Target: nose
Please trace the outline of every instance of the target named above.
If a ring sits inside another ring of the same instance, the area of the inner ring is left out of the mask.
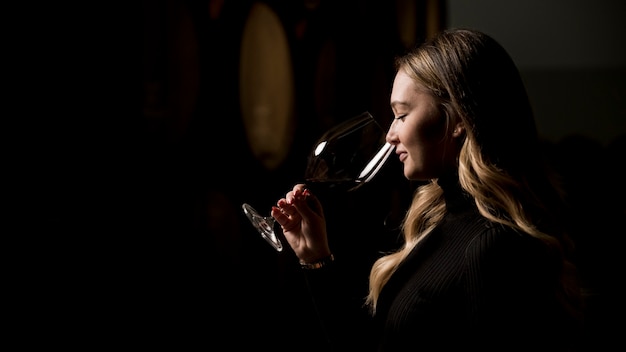
[[[399,142],[395,126],[396,126],[396,120],[394,119],[391,124],[387,132],[386,137],[386,142],[390,144],[396,146]]]

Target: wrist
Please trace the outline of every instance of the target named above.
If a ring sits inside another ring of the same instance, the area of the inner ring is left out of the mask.
[[[335,259],[333,254],[332,253],[314,262],[305,262],[301,260],[300,261],[300,265],[302,269],[309,270],[315,270],[323,268],[329,266],[334,260]]]

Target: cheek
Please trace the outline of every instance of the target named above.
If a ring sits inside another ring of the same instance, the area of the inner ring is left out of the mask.
[[[409,177],[419,179],[436,177],[436,174],[442,165],[444,158],[444,150],[445,144],[443,141],[445,137],[445,128],[438,123],[431,123],[411,126],[407,126],[400,134],[401,139],[409,155],[409,161],[404,165],[410,168],[404,171],[410,173]]]
[[[416,169],[423,169],[425,159],[429,153],[428,143],[425,143],[424,139],[417,133],[418,131],[413,128],[407,128],[410,126],[406,126],[399,134],[402,143],[408,154],[408,158],[404,163],[407,168],[415,170]]]
[[[399,134],[400,139],[406,148],[416,150],[414,149],[423,150],[436,149],[442,142],[445,136],[445,126],[439,121],[428,120],[430,121],[418,121],[421,123],[410,123],[404,124]]]
[[[438,117],[438,114],[436,118],[429,119],[424,123],[417,128],[416,131],[418,135],[421,139],[430,143],[440,143],[444,139],[446,131],[446,125],[444,119]]]

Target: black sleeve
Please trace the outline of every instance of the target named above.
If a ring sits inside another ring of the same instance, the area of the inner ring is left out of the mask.
[[[375,344],[372,328],[373,321],[364,304],[366,291],[362,285],[355,284],[357,273],[339,257],[329,266],[315,270],[303,270],[308,290],[311,295],[313,307],[320,325],[321,334],[320,339],[324,340],[326,351],[370,351]]]

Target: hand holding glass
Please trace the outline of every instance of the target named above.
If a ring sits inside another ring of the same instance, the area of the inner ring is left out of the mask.
[[[330,190],[354,191],[369,182],[380,170],[394,149],[392,145],[385,142],[385,132],[369,112],[365,112],[336,125],[323,134],[314,146],[308,158],[304,177],[306,185],[314,192],[321,187]],[[245,214],[264,239],[277,251],[282,251],[283,246],[275,231],[275,221],[273,217],[260,215],[253,207],[245,202],[242,206]]]

